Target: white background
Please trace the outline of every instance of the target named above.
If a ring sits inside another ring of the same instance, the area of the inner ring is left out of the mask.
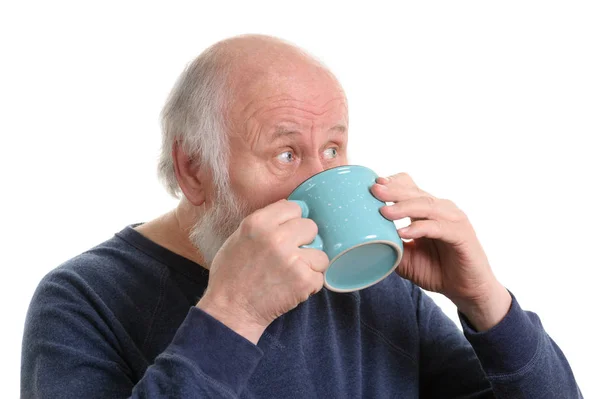
[[[182,68],[207,46],[220,39],[240,33],[269,33],[295,42],[327,63],[346,89],[349,98],[351,162],[369,166],[383,175],[407,171],[424,190],[455,201],[470,217],[499,279],[516,295],[524,308],[538,312],[546,329],[567,355],[585,397],[600,397],[597,379],[599,351],[595,327],[598,314],[597,284],[600,213],[598,142],[600,128],[600,13],[597,3],[576,1],[426,2],[395,5],[370,1],[356,5],[328,2],[238,2],[214,1],[204,5],[169,1],[158,5],[148,2],[22,2],[0,5],[1,246],[2,360],[2,397],[18,397],[21,337],[26,310],[33,291],[43,275],[69,258],[106,239],[127,224],[148,220],[176,206],[154,177],[160,137],[158,115],[167,94]],[[455,321],[454,309],[445,299],[434,297]]]

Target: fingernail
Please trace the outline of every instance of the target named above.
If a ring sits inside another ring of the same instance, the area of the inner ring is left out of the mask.
[[[384,185],[385,184],[386,184],[390,182],[390,179],[386,177],[382,177],[380,178]]]
[[[410,227],[411,226],[407,226],[407,227],[402,228],[398,231],[401,233],[407,233],[409,231]]]

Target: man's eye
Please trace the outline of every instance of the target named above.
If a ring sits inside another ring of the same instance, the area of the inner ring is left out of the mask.
[[[294,158],[293,152],[291,151],[286,151],[278,155],[278,160],[285,163],[289,163],[293,162]]]
[[[328,158],[334,158],[336,157],[338,152],[337,149],[332,147],[333,148],[327,148],[329,149],[325,150],[325,156]]]

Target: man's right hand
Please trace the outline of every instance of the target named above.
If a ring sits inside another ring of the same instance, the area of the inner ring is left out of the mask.
[[[281,200],[255,212],[245,218],[236,231],[231,235],[218,252],[211,265],[207,290],[197,306],[255,344],[269,324],[278,317],[294,308],[313,294],[321,290],[323,286],[324,273],[329,263],[327,255],[321,250],[299,247],[313,241],[317,233],[317,226],[311,219],[301,218],[301,209],[298,204],[285,200]]]

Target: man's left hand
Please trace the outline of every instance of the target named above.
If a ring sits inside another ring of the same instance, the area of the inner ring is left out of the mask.
[[[411,225],[399,230],[400,238],[413,240],[404,243],[404,252],[403,257],[397,269],[398,274],[427,290],[442,293],[455,303],[460,311],[465,315],[477,330],[484,332],[500,322],[508,312],[512,301],[509,293],[498,281],[493,274],[486,255],[467,216],[451,201],[437,198],[420,189],[408,174],[402,173],[386,178],[379,177],[371,189],[373,195],[382,201],[395,203],[381,208],[380,213],[389,220],[397,220],[408,217],[411,221]]]

